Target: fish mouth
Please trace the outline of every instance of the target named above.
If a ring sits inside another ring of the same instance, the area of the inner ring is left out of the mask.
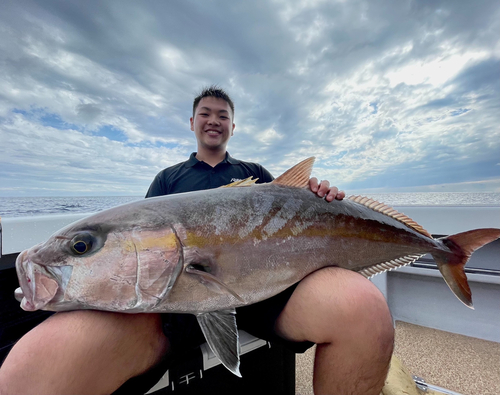
[[[57,294],[60,287],[57,276],[53,272],[57,272],[59,268],[55,267],[49,269],[34,262],[30,258],[26,250],[17,257],[16,266],[20,288],[16,289],[15,294],[16,299],[21,299],[21,308],[26,311],[35,311],[43,308],[53,300]]]

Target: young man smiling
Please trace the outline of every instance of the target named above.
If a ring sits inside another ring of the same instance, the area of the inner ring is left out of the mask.
[[[274,297],[259,303],[237,309],[238,327],[263,339],[281,343],[295,352],[304,352],[316,342],[317,346],[314,376],[314,391],[319,394],[379,394],[384,383],[392,350],[393,338],[392,320],[384,298],[374,285],[357,273],[338,268],[326,268],[311,274],[300,282]],[[269,182],[273,179],[270,173],[260,165],[235,159],[227,151],[227,144],[234,131],[234,105],[228,94],[215,86],[204,90],[194,101],[190,125],[196,136],[198,150],[186,161],[166,169],[159,173],[151,184],[147,197],[219,187],[237,179],[243,179],[252,176],[262,182]],[[163,318],[165,335],[170,339],[174,351],[177,345],[181,350],[205,342],[194,316],[164,314]],[[317,178],[310,178],[310,187],[313,192],[331,202],[335,199],[342,200],[345,196],[344,192],[330,186],[327,180],[318,184]]]
[[[198,151],[196,155],[197,159],[206,163],[214,167],[224,159],[227,144],[234,131],[235,125],[232,119],[232,110],[227,102],[212,96],[208,96],[201,99],[190,120],[191,131],[194,131],[198,144]],[[212,155],[216,153],[219,155]]]
[[[0,369],[0,394],[109,394],[116,390],[128,380],[145,373],[155,371],[178,353],[204,341],[194,316],[178,314],[125,314],[95,311],[69,311],[55,314],[24,336],[13,348]],[[378,395],[382,389],[392,353],[394,331],[390,314],[384,298],[375,286],[361,275],[341,268],[329,267],[317,271],[275,297],[237,310],[238,326],[259,337],[280,342],[295,351],[302,352],[317,343],[314,370],[314,389],[316,394],[335,394]],[[190,125],[197,138],[198,149],[187,161],[166,169],[158,174],[149,188],[147,197],[217,187],[238,179],[254,176],[261,182],[272,181],[270,173],[258,164],[233,159],[226,151],[227,144],[234,131],[234,106],[228,95],[220,89],[211,87],[195,99]],[[342,199],[345,195],[327,182],[311,178],[310,189],[327,200]]]

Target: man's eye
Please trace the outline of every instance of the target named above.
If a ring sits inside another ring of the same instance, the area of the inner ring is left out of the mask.
[[[224,119],[230,119],[228,117],[222,116],[219,118]]]

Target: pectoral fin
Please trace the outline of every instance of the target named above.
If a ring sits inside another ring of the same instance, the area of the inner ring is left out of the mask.
[[[197,314],[197,319],[207,342],[214,353],[217,356],[224,366],[237,376],[241,377],[239,370],[239,347],[239,338],[236,321],[236,311],[233,309]]]
[[[201,282],[208,287],[216,292],[221,293],[228,293],[235,297],[240,302],[244,303],[244,300],[235,292],[223,282],[213,275],[209,273],[204,270],[202,265],[189,265],[185,268],[186,273],[197,275]]]

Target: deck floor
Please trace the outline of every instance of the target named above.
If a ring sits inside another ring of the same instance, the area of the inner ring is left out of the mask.
[[[500,343],[487,341],[397,321],[396,326],[396,334],[395,353],[412,373],[425,379],[428,383],[454,391],[464,395],[500,395]],[[312,395],[312,376],[314,353],[314,348],[303,354],[297,356],[296,385],[296,395]]]

